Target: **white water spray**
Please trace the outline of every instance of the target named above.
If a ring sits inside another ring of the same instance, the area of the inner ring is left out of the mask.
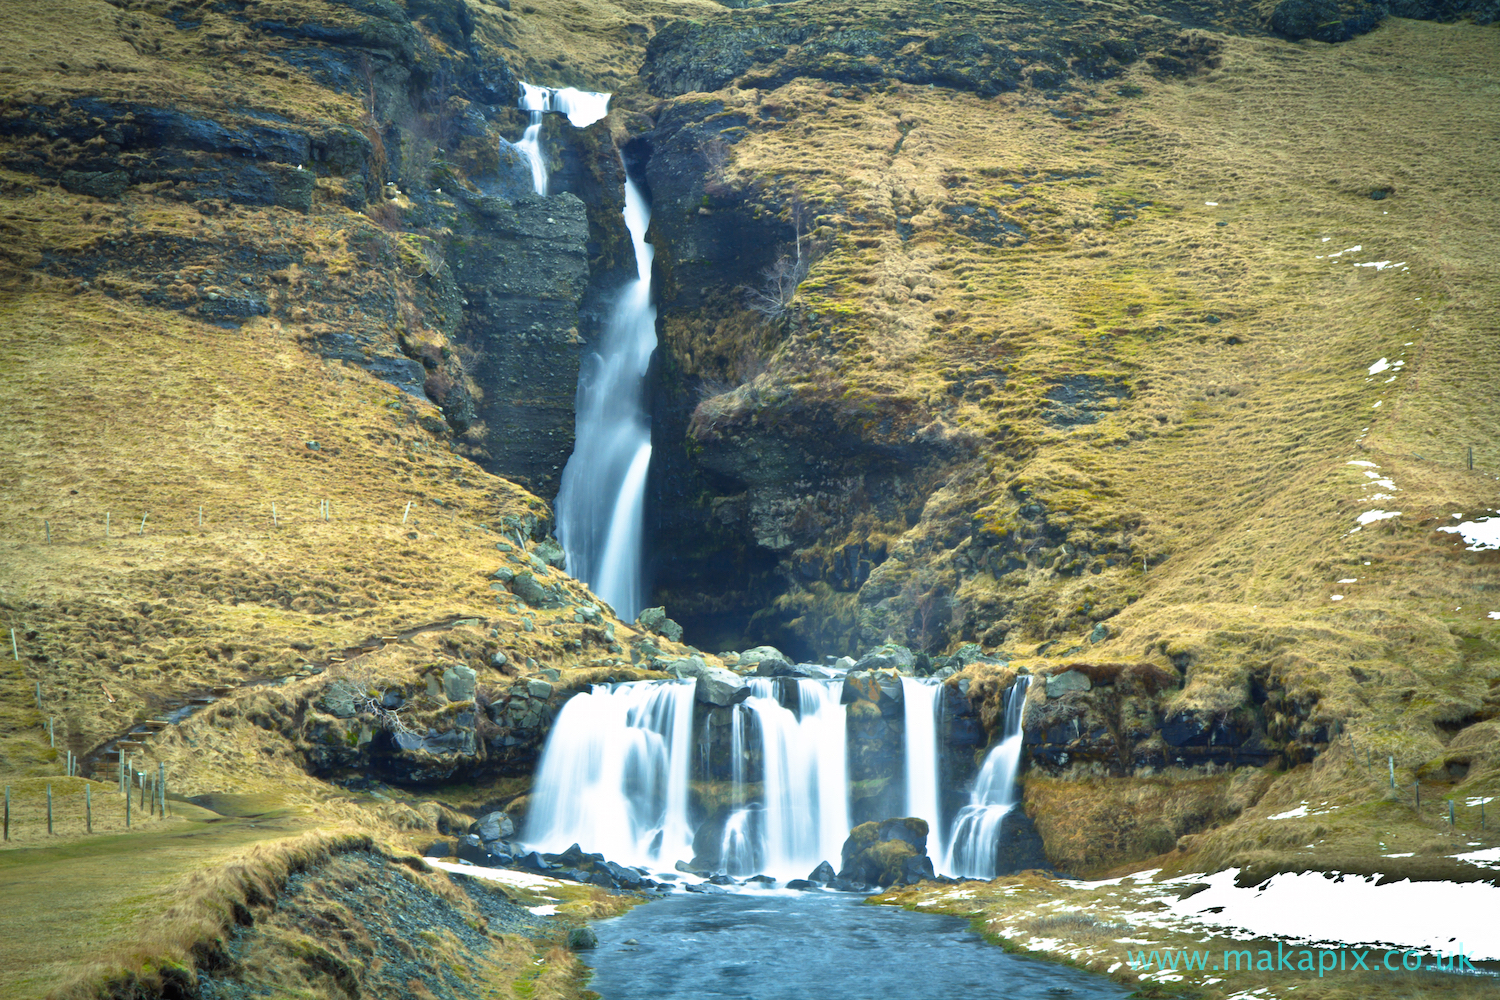
[[[940,870],[954,875],[992,879],[996,873],[996,848],[1004,818],[1015,806],[1015,789],[1022,749],[1024,704],[1030,677],[1018,676],[1005,695],[1002,740],[988,754],[970,796],[970,803],[962,808],[955,819],[952,838]]]
[[[650,219],[649,207],[634,182],[626,178],[624,215],[634,248],[638,277],[623,289],[608,320],[599,350],[583,360],[576,399],[575,448],[565,467],[556,504],[559,541],[566,552],[568,573],[586,583],[624,619],[632,620],[645,604],[642,552],[646,482],[652,451],[649,420],[644,405],[644,380],[656,345],[656,311],[651,294],[652,246],[644,240]]]
[[[939,791],[941,787],[938,754],[938,724],[942,698],[942,683],[901,677],[905,735],[905,815],[925,819],[929,828],[928,853],[932,859],[943,859],[945,854],[944,832]]]
[[[761,871],[782,879],[801,878],[825,859],[836,865],[850,829],[845,709],[840,703],[842,681],[788,680],[797,687],[798,712],[786,708],[775,698],[775,679],[751,678],[752,695],[743,703],[761,743],[763,766],[763,804],[735,811],[725,827],[723,865],[730,874],[746,875]],[[743,730],[734,730],[732,751],[736,759],[743,757]]]
[[[531,167],[535,192],[543,196],[547,195],[548,173],[540,143],[545,113],[552,112],[565,114],[573,126],[581,128],[592,124],[607,115],[611,94],[580,91],[574,88],[549,88],[522,82],[519,106],[529,112],[529,124],[516,146],[526,157]]]
[[[693,832],[687,816],[695,681],[642,682],[596,687],[569,700],[556,718],[537,775],[523,842],[532,849],[558,854],[574,843],[619,863],[665,868],[690,857]]]

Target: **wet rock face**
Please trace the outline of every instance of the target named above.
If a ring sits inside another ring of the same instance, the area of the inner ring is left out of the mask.
[[[468,372],[484,392],[474,411],[489,429],[483,442],[490,456],[485,465],[544,496],[553,496],[573,444],[574,404],[582,345],[578,313],[588,280],[588,222],[585,204],[572,194],[543,198],[527,197],[510,203],[496,196],[474,200],[460,219],[462,227],[450,242],[449,263],[466,301],[458,335],[477,350]]]

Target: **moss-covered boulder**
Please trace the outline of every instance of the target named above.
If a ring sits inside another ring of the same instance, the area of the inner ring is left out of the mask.
[[[923,866],[920,861],[913,865],[912,858],[926,859],[927,821],[916,817],[905,817],[861,824],[852,830],[841,851],[841,865],[838,875],[839,879],[849,882],[879,885],[884,887],[913,881],[913,875],[924,870],[927,875],[931,874],[930,860]]]

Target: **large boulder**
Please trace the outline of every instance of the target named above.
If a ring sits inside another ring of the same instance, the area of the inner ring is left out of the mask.
[[[508,839],[514,835],[515,829],[512,819],[505,812],[495,811],[482,816],[475,825],[474,831],[486,845],[502,840]]]
[[[1078,670],[1069,670],[1062,673],[1052,675],[1045,678],[1045,686],[1047,698],[1057,698],[1076,691],[1089,691],[1093,685],[1087,675]]]
[[[448,700],[457,702],[472,701],[475,695],[476,685],[476,674],[474,670],[464,665],[456,664],[445,669],[442,678],[443,691]]]
[[[928,826],[925,820],[917,817],[905,817],[863,824],[852,830],[841,851],[841,867],[837,875],[840,880],[886,887],[911,881],[910,871],[931,872],[930,860],[924,868],[919,861],[914,869],[908,864],[912,858],[925,857]]]
[[[856,662],[854,670],[867,671],[890,669],[904,675],[913,675],[915,671],[916,655],[908,648],[901,645],[887,643],[867,652]]]
[[[663,636],[673,642],[680,642],[683,634],[681,626],[667,616],[664,607],[656,607],[642,610],[637,616],[636,621],[640,626],[647,630]]]
[[[750,693],[749,685],[738,674],[725,668],[708,666],[700,657],[692,656],[668,662],[662,667],[665,671],[679,677],[696,679],[695,697],[698,702],[719,706],[729,706],[743,701]]]

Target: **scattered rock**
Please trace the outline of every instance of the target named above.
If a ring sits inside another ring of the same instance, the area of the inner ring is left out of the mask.
[[[856,670],[865,671],[891,669],[905,675],[914,674],[915,655],[909,648],[896,644],[884,644],[864,654],[855,665]]]
[[[584,926],[570,929],[567,938],[567,945],[569,949],[574,951],[595,949],[599,942],[596,934],[590,927]]]
[[[1092,685],[1087,675],[1075,670],[1070,670],[1063,673],[1049,676],[1045,679],[1046,687],[1047,698],[1057,698],[1072,692],[1090,690]]]
[[[443,672],[442,683],[444,693],[450,701],[461,702],[474,700],[476,686],[476,672],[467,666],[455,664],[449,667]]]
[[[647,630],[663,636],[673,642],[680,642],[682,638],[682,629],[680,625],[666,616],[665,607],[656,607],[642,610],[637,616],[636,622]]]
[[[491,665],[497,668],[501,668],[507,665],[509,660],[506,654],[502,651],[496,651],[490,658]]]
[[[1111,636],[1108,629],[1103,622],[1098,622],[1094,626],[1088,637],[1088,641],[1093,645],[1106,640]]]
[[[732,705],[742,701],[750,694],[750,688],[740,675],[724,668],[708,666],[700,657],[695,656],[671,661],[662,667],[665,671],[682,678],[696,678],[695,699],[700,702],[720,706]]]
[[[685,884],[683,888],[688,892],[706,894],[724,894],[728,892],[723,886],[709,882]]]
[[[804,891],[818,888],[817,883],[803,879],[796,879],[786,882],[785,887],[789,889],[800,890]]]
[[[735,665],[743,671],[769,663],[773,665],[782,664],[788,667],[792,666],[792,660],[776,648],[771,646],[763,645],[741,652]],[[762,673],[757,669],[757,673],[763,676],[774,676],[771,672]]]
[[[821,862],[807,877],[809,880],[827,884],[836,878],[836,873],[830,864],[826,860]]]
[[[514,823],[506,813],[499,811],[494,811],[480,818],[475,825],[474,831],[486,845],[514,836],[515,831]]]
[[[538,678],[531,678],[526,681],[526,689],[528,694],[534,698],[545,699],[551,696],[553,689],[552,684],[545,680]]]
[[[320,698],[318,704],[322,710],[339,718],[351,718],[356,714],[358,704],[364,694],[348,681],[340,679],[333,682]]]
[[[548,538],[534,547],[532,555],[546,565],[560,569],[564,568],[566,561],[566,556],[563,549],[555,540]]]

